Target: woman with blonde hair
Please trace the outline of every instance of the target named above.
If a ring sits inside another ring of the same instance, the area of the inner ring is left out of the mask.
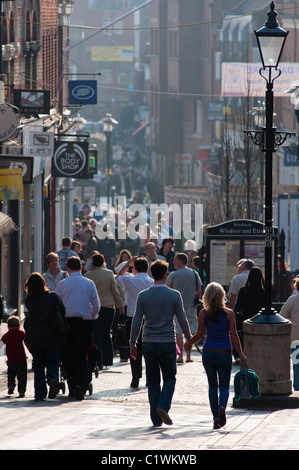
[[[226,420],[225,410],[227,406],[232,365],[232,345],[235,347],[242,361],[246,366],[246,358],[243,352],[237,332],[236,328],[234,312],[225,306],[225,292],[222,286],[218,283],[212,282],[206,286],[203,298],[203,302],[204,308],[199,312],[197,332],[192,337],[190,341],[185,343],[185,349],[191,348],[193,344],[202,338],[204,331],[206,331],[206,336],[203,348],[203,363],[207,376],[209,387],[209,401],[214,420],[214,429],[218,429],[226,424]]]

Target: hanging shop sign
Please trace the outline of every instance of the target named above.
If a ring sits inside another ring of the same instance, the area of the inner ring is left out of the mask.
[[[68,84],[69,86],[69,104],[97,104],[97,80],[69,80]]]
[[[20,156],[19,157],[10,155],[0,155],[0,169],[14,169],[21,168],[22,172],[23,184],[31,184],[33,176],[33,158],[30,157]]]
[[[18,128],[19,120],[17,115],[14,111],[10,106],[4,104],[0,104],[0,142],[7,141],[16,137],[18,133]]]
[[[54,132],[43,132],[29,131],[29,146],[28,151],[30,155],[38,157],[53,157],[54,147]]]
[[[50,114],[50,90],[30,90],[14,89],[14,105],[18,108],[20,113],[27,116],[35,116],[41,114]]]
[[[54,146],[54,153],[51,172],[53,177],[63,177],[83,179],[88,178],[88,142],[59,141],[55,141]]]
[[[11,200],[23,200],[23,187],[22,168],[16,168],[14,169],[4,169],[0,170],[0,201]]]

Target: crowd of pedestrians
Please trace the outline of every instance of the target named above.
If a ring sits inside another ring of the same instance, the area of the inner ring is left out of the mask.
[[[225,425],[231,372],[233,359],[246,365],[246,357],[243,350],[242,325],[244,321],[258,313],[265,304],[265,288],[262,270],[250,259],[238,260],[235,274],[226,290],[212,280],[207,285],[205,263],[201,251],[189,240],[183,245],[172,237],[160,221],[157,234],[148,233],[148,238],[138,245],[131,245],[133,253],[128,249],[129,243],[122,243],[116,238],[104,243],[95,236],[96,221],[86,208],[85,219],[75,218],[73,238],[64,237],[59,251],[46,255],[47,272],[31,274],[25,284],[26,297],[25,304],[27,310],[24,331],[14,317],[8,321],[8,335],[2,337],[8,357],[8,393],[13,394],[17,377],[19,396],[25,396],[27,368],[24,343],[33,357],[35,399],[55,398],[59,390],[59,378],[62,367],[67,380],[69,396],[79,400],[83,399],[91,381],[94,364],[100,369],[111,367],[118,356],[121,362],[130,361],[132,376],[130,387],[137,388],[142,374],[142,361],[144,357],[151,419],[154,426],[171,425],[172,421],[169,415],[176,379],[177,364],[192,362],[192,345],[202,339],[203,365],[207,375],[210,404],[215,430]],[[280,313],[293,322],[292,339],[298,339],[299,309],[299,283],[297,279]],[[126,343],[121,346],[115,344],[115,330],[119,323],[125,324]],[[54,329],[51,320],[58,312],[63,321],[60,329]],[[289,279],[290,290],[294,279]],[[92,355],[96,351],[96,362]]]

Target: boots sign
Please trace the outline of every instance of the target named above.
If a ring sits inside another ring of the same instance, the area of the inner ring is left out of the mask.
[[[64,177],[82,179],[88,178],[88,142],[60,141],[56,140],[54,146],[54,153],[51,172],[53,177]]]

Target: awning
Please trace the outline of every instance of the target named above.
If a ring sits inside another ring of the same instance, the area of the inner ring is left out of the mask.
[[[0,211],[0,237],[2,237],[13,231],[15,231],[19,229],[13,221],[12,218]]]
[[[134,131],[132,135],[134,136],[147,126],[150,122],[144,121],[146,122],[144,122]]]

